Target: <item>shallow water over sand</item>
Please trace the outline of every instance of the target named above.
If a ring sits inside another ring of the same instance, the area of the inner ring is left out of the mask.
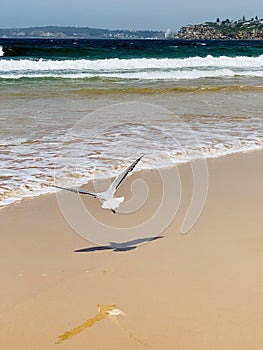
[[[55,181],[61,184],[75,186],[85,183],[92,179],[112,176],[141,154],[147,154],[137,169],[166,166],[198,157],[214,157],[236,152],[263,148],[263,131],[262,92],[253,90],[243,91],[181,92],[150,94],[149,95],[128,93],[94,95],[74,93],[68,89],[66,94],[59,96],[24,96],[14,94],[15,90],[21,88],[15,87],[12,96],[6,99],[1,98],[0,124],[1,132],[0,159],[1,164],[0,187],[0,204],[5,205],[21,198],[54,191],[52,187]],[[40,90],[45,89],[48,94],[48,88],[41,86]]]
[[[139,156],[145,154],[143,160],[136,169],[168,166],[200,157],[216,157],[235,152],[243,152],[263,148],[262,77],[262,42],[218,42],[105,40],[7,40],[1,39],[2,55],[0,59],[0,207],[27,196],[32,196],[54,191],[53,184],[77,186],[92,179],[113,176]]]

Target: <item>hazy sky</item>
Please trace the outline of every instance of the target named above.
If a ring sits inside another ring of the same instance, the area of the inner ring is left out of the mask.
[[[214,21],[218,16],[221,20],[227,18],[232,19],[240,19],[243,15],[249,18],[256,16],[263,17],[263,0],[223,0],[219,1],[205,0],[188,0],[184,1],[172,0],[101,0],[41,0],[1,0],[0,21],[0,28],[23,27],[50,25],[81,26],[86,26],[99,28],[120,29],[140,29],[163,30],[169,27],[174,31],[178,30],[181,26],[190,23],[199,23],[209,20]]]

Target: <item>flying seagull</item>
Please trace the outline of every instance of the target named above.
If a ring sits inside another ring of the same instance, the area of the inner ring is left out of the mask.
[[[102,203],[102,208],[106,209],[110,209],[113,213],[117,212],[114,210],[119,207],[122,202],[124,201],[124,197],[114,197],[115,193],[122,182],[130,172],[132,172],[135,167],[140,160],[142,159],[143,155],[137,159],[128,167],[115,178],[106,191],[97,193],[88,191],[86,190],[81,190],[73,188],[67,188],[55,185],[54,187],[61,189],[67,190],[75,193],[84,194],[92,196],[94,198],[98,198]]]

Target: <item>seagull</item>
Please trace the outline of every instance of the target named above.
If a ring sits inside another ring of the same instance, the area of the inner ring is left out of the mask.
[[[97,193],[88,191],[86,190],[81,190],[73,188],[67,188],[55,185],[54,186],[54,187],[76,193],[89,195],[93,197],[94,198],[98,198],[102,203],[102,208],[111,210],[114,213],[116,213],[115,209],[117,209],[124,200],[124,197],[114,197],[115,193],[120,185],[129,173],[133,171],[133,170],[139,161],[141,160],[144,155],[142,155],[137,159],[128,167],[117,176],[110,185],[106,191]]]

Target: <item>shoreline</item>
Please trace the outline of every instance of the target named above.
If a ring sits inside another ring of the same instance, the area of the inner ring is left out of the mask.
[[[262,216],[263,174],[262,158],[263,152],[259,151],[208,159],[209,179],[208,197],[203,211],[197,222],[185,236],[179,231],[191,200],[193,187],[191,167],[186,163],[177,167],[181,180],[182,194],[175,218],[157,239],[138,246],[131,250],[117,251],[113,249],[101,248],[80,237],[68,224],[60,211],[54,194],[39,197],[32,200],[26,200],[1,210],[0,260],[1,278],[0,343],[3,349],[14,350],[18,348],[43,350],[56,349],[58,336],[96,315],[97,304],[113,304],[128,315],[117,317],[118,327],[107,318],[61,344],[67,349],[86,349],[88,345],[95,349],[141,349],[144,343],[152,350],[180,348],[190,350],[202,350],[209,347],[215,350],[230,349],[240,350],[246,348],[260,349],[263,344],[262,325],[262,291],[263,279],[261,271],[263,260]],[[153,173],[149,171],[143,174],[151,189],[149,203],[136,213],[129,215],[116,215],[101,209],[99,203],[88,198],[85,204],[92,207],[92,213],[109,224],[116,227],[144,221],[151,216],[156,207],[154,199],[159,198],[162,189]],[[135,172],[120,186],[120,195],[125,194],[129,200],[131,194],[130,184],[138,177]],[[168,179],[175,182],[168,170]]]
[[[168,169],[174,167],[180,166],[184,164],[189,164],[192,162],[200,160],[209,161],[207,160],[214,159],[228,157],[241,154],[247,154],[255,152],[263,152],[263,148],[259,148],[257,149],[250,149],[243,151],[237,150],[230,153],[217,155],[211,155],[207,157],[200,157],[194,158],[190,160],[184,160],[177,162],[172,165],[170,165],[163,167],[159,167],[156,169],[161,170]],[[0,203],[0,212],[5,208],[22,202],[26,200],[30,200],[44,196],[51,195],[57,195],[55,194],[61,191],[55,190],[57,191],[48,192],[37,194],[31,196],[27,195],[24,197],[20,199],[15,200],[10,203],[9,203],[2,205]],[[84,182],[81,184],[74,187],[82,188],[85,186],[93,185],[95,181],[100,183],[107,182],[114,178],[110,178],[106,176],[94,179],[89,179],[88,182]],[[133,173],[137,173],[137,174],[144,171],[151,171],[154,169],[152,168],[145,168],[138,170],[134,169]],[[73,187],[71,186],[65,186],[68,187]]]

